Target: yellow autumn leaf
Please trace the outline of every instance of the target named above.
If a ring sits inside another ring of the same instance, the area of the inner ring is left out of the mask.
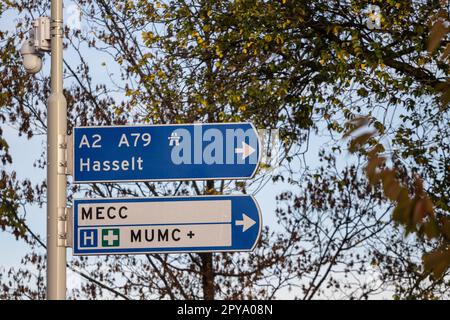
[[[277,35],[276,38],[276,43],[279,44],[283,44],[284,40],[282,36],[281,35]]]
[[[165,75],[164,71],[160,70],[157,72],[158,76],[158,77],[163,78],[165,78],[166,74]]]
[[[217,55],[219,58],[223,58],[223,54],[219,47],[217,46],[216,45],[216,50],[215,50]]]

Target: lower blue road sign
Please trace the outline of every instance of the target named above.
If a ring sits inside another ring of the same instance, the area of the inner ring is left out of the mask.
[[[73,130],[73,177],[75,183],[141,181],[194,180],[223,179],[248,179],[253,177],[257,169],[261,154],[260,143],[256,129],[251,123],[217,123],[213,124],[148,125],[125,126],[77,127]]]
[[[87,199],[74,199],[73,214],[72,246],[74,255],[127,254],[162,253],[205,252],[250,251],[255,247],[260,235],[262,222],[259,207],[255,199],[248,195],[234,196],[169,197],[141,198]]]

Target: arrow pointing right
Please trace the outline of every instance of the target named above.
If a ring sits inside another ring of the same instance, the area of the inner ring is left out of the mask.
[[[242,142],[242,147],[240,148],[235,148],[235,153],[240,154],[242,154],[242,160],[246,160],[245,159],[256,151],[255,149],[246,143],[244,142]]]
[[[247,230],[255,224],[256,224],[256,221],[255,221],[249,217],[245,214],[243,214],[243,220],[236,220],[236,225],[242,225],[243,227],[243,232],[247,231]]]

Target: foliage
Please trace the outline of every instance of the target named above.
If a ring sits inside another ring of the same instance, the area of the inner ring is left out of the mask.
[[[433,85],[437,92],[441,93],[441,105],[434,110],[424,108],[420,118],[426,119],[424,123],[420,123],[420,127],[436,127],[437,131],[428,129],[428,134],[437,137],[429,139],[433,142],[427,149],[424,139],[415,142],[410,136],[413,131],[402,124],[396,135],[394,142],[406,147],[398,156],[404,158],[413,157],[416,163],[424,168],[424,174],[433,174],[428,181],[433,196],[429,196],[424,188],[422,179],[416,175],[412,186],[402,183],[402,177],[406,174],[397,168],[390,169],[386,167],[387,157],[380,154],[385,150],[382,144],[375,142],[374,138],[375,134],[383,134],[383,129],[379,127],[374,130],[357,135],[350,143],[350,152],[359,152],[364,145],[370,145],[370,149],[364,152],[367,156],[366,174],[370,182],[375,185],[382,183],[386,197],[396,204],[393,214],[393,219],[404,226],[407,234],[414,232],[421,238],[425,237],[436,242],[435,249],[423,255],[425,276],[430,273],[437,279],[441,279],[450,266],[450,222],[447,172],[449,171],[448,160],[445,155],[448,148],[448,127],[447,106],[450,101],[450,94],[448,82],[442,82]],[[442,6],[436,15],[428,40],[427,48],[430,54],[436,54],[436,50],[443,39],[449,31],[448,13]],[[354,131],[362,128],[370,122],[377,124],[373,119],[364,117],[353,119],[345,136],[350,136]],[[412,121],[413,126],[419,127],[416,111],[410,116],[403,116],[403,122]],[[450,53],[450,44],[447,43],[438,60],[446,61]],[[439,170],[445,174],[438,176],[444,181],[437,181],[435,171]],[[437,160],[438,168],[435,167],[436,156],[440,156]],[[437,212],[433,209],[436,205]]]
[[[423,226],[429,223],[440,228],[449,211],[448,109],[442,103],[438,109],[440,88],[446,85],[449,64],[439,59],[439,52],[428,54],[427,35],[431,29],[430,18],[439,12],[439,6],[429,1],[328,1],[195,0],[187,1],[130,1],[78,0],[77,4],[82,10],[83,23],[89,30],[65,28],[66,42],[65,80],[69,112],[69,126],[135,123],[158,123],[252,121],[259,128],[279,128],[285,156],[273,177],[260,172],[254,182],[201,182],[153,183],[70,186],[69,203],[74,195],[106,197],[131,195],[136,196],[185,195],[212,193],[255,192],[271,179],[288,184],[288,190],[279,195],[276,224],[266,229],[256,251],[249,254],[159,255],[74,259],[69,266],[78,272],[90,275],[79,290],[72,291],[72,298],[118,297],[147,299],[152,298],[272,298],[288,296],[309,299],[317,297],[366,298],[391,290],[397,298],[441,298],[446,294],[448,272],[441,265],[442,277],[427,278],[420,264],[421,254],[438,247],[439,243],[418,237],[404,241],[401,230],[387,214],[392,202],[398,207],[404,198],[415,206],[400,207],[393,217],[418,234],[432,234],[433,230]],[[0,96],[0,120],[11,125],[27,137],[46,133],[46,98],[49,92],[49,78],[43,74],[28,78],[22,70],[17,49],[32,16],[44,14],[49,3],[23,0],[15,3],[2,3],[1,7],[22,17],[15,30],[0,30],[1,63]],[[46,183],[32,187],[33,195],[26,199],[23,185],[14,183],[5,166],[7,193],[9,214],[5,215],[5,226],[14,230],[16,216],[22,207],[18,202],[43,204]],[[366,115],[378,135],[367,133],[349,147],[369,159],[364,167],[359,156],[350,165],[340,168],[344,133],[359,128],[358,115]],[[21,279],[39,279],[23,276],[26,271],[15,270],[9,279],[18,285],[3,290],[5,298],[42,297],[42,286]],[[365,11],[369,2],[380,7],[381,27],[370,29]],[[306,165],[306,159],[320,141],[324,149],[319,161]],[[43,256],[39,253],[39,258],[26,260],[38,276]],[[0,144],[0,157],[9,162],[7,141]],[[39,168],[46,168],[44,152],[35,164]],[[363,167],[367,168],[368,180],[364,179]],[[421,176],[423,183],[410,177]],[[367,141],[369,152],[362,147]]]

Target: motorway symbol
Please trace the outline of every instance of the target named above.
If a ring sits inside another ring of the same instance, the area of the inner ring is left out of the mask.
[[[75,199],[73,207],[73,241],[72,245],[74,255],[125,254],[200,252],[252,251],[257,242],[261,231],[262,220],[258,205],[253,197],[248,195],[235,196],[168,197],[140,198],[88,199]]]
[[[150,125],[127,126],[75,127],[73,133],[73,177],[75,183],[153,181],[231,179],[249,179],[253,177],[257,169],[261,154],[260,141],[256,130],[251,123],[219,123],[215,124]]]

